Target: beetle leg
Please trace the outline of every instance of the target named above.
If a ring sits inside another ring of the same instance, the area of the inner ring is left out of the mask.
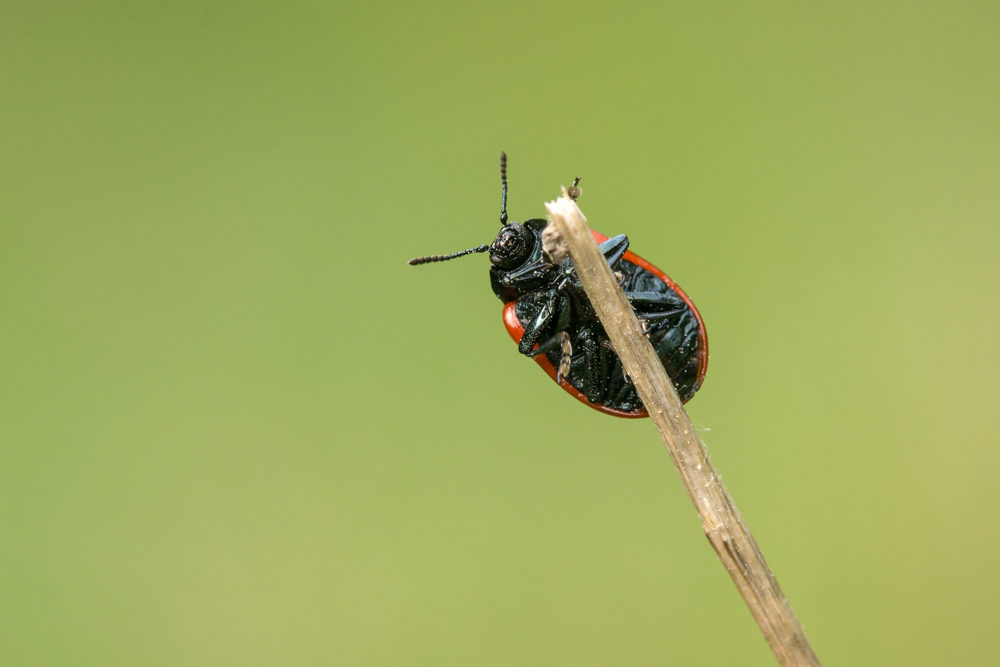
[[[568,328],[571,311],[570,302],[566,296],[560,296],[558,303],[558,317],[555,327],[557,333],[537,348],[528,352],[527,356],[534,357],[542,353],[550,352],[558,347],[562,349],[561,361],[557,373],[556,381],[559,382],[570,373],[573,350],[569,335],[566,330]]]
[[[620,387],[613,399],[614,403],[620,404],[625,402],[630,393],[630,392],[635,393],[635,390],[633,386],[630,382],[625,382]]]
[[[599,248],[610,266],[613,270],[617,265],[628,248],[629,244],[628,238],[622,233],[599,244]],[[575,277],[576,273],[575,267],[570,260],[564,271],[564,277],[558,288],[562,289],[568,281]]]
[[[599,346],[592,332],[588,329],[584,329],[577,335],[584,354],[584,370],[583,385],[584,393],[590,403],[596,404],[601,402],[600,359]]]
[[[568,342],[568,333],[564,331],[560,331],[547,339],[525,355],[527,356],[533,358],[542,354],[546,354],[562,346],[564,334]]]
[[[557,330],[562,331],[568,329],[571,312],[571,303],[569,298],[565,296],[561,296],[559,300],[559,314],[556,326]]]
[[[556,314],[557,298],[556,291],[552,291],[547,294],[544,302],[541,306],[535,319],[526,326],[519,343],[519,351],[526,355],[530,353],[538,341],[549,328]]]
[[[598,349],[601,389],[601,403],[607,404],[610,397],[614,396],[617,387],[622,381],[622,377],[618,370],[620,366],[620,360],[615,352],[613,347],[608,339],[602,335]]]
[[[570,374],[572,359],[572,346],[569,335],[566,331],[560,331],[558,335],[562,353],[560,365],[557,371],[556,383],[561,383],[562,379]]]
[[[626,295],[635,310],[640,311],[648,319],[663,319],[681,313],[687,309],[687,304],[676,294],[647,291],[636,292],[627,292]]]
[[[657,323],[670,318],[680,315],[687,311],[685,310],[687,309],[682,308],[661,312],[642,312],[639,316],[640,322],[653,323]],[[644,331],[644,333],[648,333],[648,331]]]
[[[561,383],[562,379],[569,375],[571,368],[573,350],[569,334],[564,330],[562,330],[528,353],[528,357],[535,357],[541,354],[550,352],[561,347],[561,359],[557,371],[556,381]]]
[[[599,244],[599,247],[609,265],[614,268],[628,249],[629,245],[629,241],[626,235],[620,234],[605,241]]]
[[[506,275],[503,282],[507,286],[516,287],[523,285],[534,283],[545,278],[549,273],[550,265],[540,257],[535,259],[527,261],[524,265]]]

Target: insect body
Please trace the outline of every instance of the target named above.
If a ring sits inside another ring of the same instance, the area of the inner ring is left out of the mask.
[[[490,252],[490,278],[494,293],[505,304],[503,316],[506,327],[521,353],[533,358],[568,392],[597,410],[622,417],[646,417],[647,413],[586,296],[570,259],[555,262],[543,251],[542,231],[548,223],[542,219],[531,219],[521,223],[507,220],[506,156],[501,154],[502,201],[501,206],[501,230],[490,246],[484,245],[451,255],[414,258],[410,264],[442,261],[471,253]],[[701,386],[707,370],[708,350],[704,323],[689,298],[666,274],[628,250],[629,242],[624,234],[609,239],[593,231],[607,262],[614,270],[650,340],[683,402],[689,400]],[[580,195],[575,183],[571,195]]]

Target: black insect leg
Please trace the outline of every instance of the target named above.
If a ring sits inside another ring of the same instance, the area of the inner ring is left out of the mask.
[[[607,339],[603,339],[599,347],[600,367],[600,377],[602,385],[601,400],[602,403],[607,403],[608,398],[614,395],[617,390],[617,386],[623,381],[622,375],[619,371],[620,367],[620,361],[611,344]]]
[[[618,235],[599,244],[599,248],[612,269],[616,267],[624,254],[628,250],[629,241],[625,235]],[[568,277],[571,276],[576,277],[575,268],[569,261],[569,268],[564,275]]]
[[[541,354],[545,354],[561,347],[561,357],[560,364],[557,370],[557,376],[556,381],[559,382],[565,377],[569,375],[571,368],[573,350],[569,334],[564,330],[558,332],[537,348],[528,353],[528,357],[535,357]]]
[[[635,395],[637,401],[638,398],[637,393],[631,382],[623,382],[620,386],[618,391],[611,400],[616,404],[624,405],[633,403],[632,395]],[[641,401],[638,401],[638,405],[641,405]]]
[[[550,274],[551,267],[543,257],[540,256],[537,258],[526,262],[519,268],[510,272],[504,277],[503,284],[508,287],[525,288],[532,285],[536,285],[540,282],[544,282]]]
[[[568,298],[559,294],[557,290],[549,290],[542,293],[543,302],[535,319],[526,326],[519,344],[519,350],[522,354],[529,355],[534,347],[543,337],[546,332],[553,330],[557,332],[566,330],[569,325],[571,310],[571,305]],[[554,320],[555,325],[554,330],[552,326]]]
[[[584,355],[583,386],[584,394],[591,403],[601,403],[602,396],[601,369],[600,349],[594,333],[589,329],[584,329],[576,336]]]
[[[562,352],[561,360],[557,373],[557,381],[568,375],[571,369],[572,349],[570,338],[566,330],[569,324],[571,310],[569,298],[563,296],[558,296],[558,318],[555,325],[556,333],[540,345],[538,349],[522,352],[532,357],[561,348]],[[524,338],[522,336],[522,345]]]
[[[519,343],[519,350],[522,354],[529,355],[534,347],[549,329],[557,314],[557,305],[560,299],[559,295],[553,289],[544,294],[544,300],[535,319],[526,325]]]
[[[609,265],[614,268],[627,250],[629,246],[629,241],[626,235],[620,234],[601,243],[599,247]]]
[[[674,294],[647,291],[645,292],[627,292],[626,295],[635,310],[648,320],[655,320],[664,319],[684,312],[687,308],[687,304]]]
[[[606,361],[602,361],[602,378],[604,383],[602,403],[606,405],[612,405],[623,409],[630,410],[637,406],[641,406],[641,402],[636,402],[637,394],[630,377],[621,362],[609,340],[603,339],[599,348],[601,357],[606,358]]]

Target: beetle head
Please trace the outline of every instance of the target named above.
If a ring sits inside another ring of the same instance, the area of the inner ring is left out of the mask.
[[[534,234],[518,222],[511,222],[503,227],[494,240],[490,248],[490,260],[493,265],[503,269],[512,269],[522,264],[530,257],[536,241]]]

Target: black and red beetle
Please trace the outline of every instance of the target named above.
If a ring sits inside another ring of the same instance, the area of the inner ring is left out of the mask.
[[[501,153],[500,164],[502,191],[500,220],[502,228],[492,243],[449,255],[420,257],[408,261],[412,265],[448,260],[473,253],[490,252],[492,290],[505,305],[502,319],[521,353],[533,358],[565,390],[594,409],[620,417],[637,418],[648,415],[583,290],[570,258],[556,264],[543,252],[542,233],[548,222],[543,219],[530,219],[522,223],[507,220],[506,155]],[[629,242],[625,234],[609,238],[592,231],[601,250],[620,282],[682,401],[689,401],[700,387],[707,371],[708,345],[704,323],[690,299],[665,273],[628,250]],[[570,196],[580,196],[575,182]]]

